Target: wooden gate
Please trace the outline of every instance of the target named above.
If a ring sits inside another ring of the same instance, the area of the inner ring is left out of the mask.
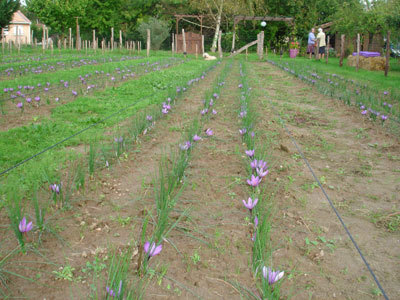
[[[187,53],[194,54],[196,51],[196,44],[197,46],[197,51],[200,55],[202,52],[202,48],[201,50],[202,44],[202,39],[200,34],[197,34],[193,32],[185,32],[186,48]],[[182,34],[178,34],[177,39],[177,52],[182,54],[183,50],[183,41]]]

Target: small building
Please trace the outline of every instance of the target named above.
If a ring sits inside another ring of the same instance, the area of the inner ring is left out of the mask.
[[[5,42],[11,41],[15,43],[27,44],[31,44],[31,21],[19,10],[14,13],[11,21],[9,25],[4,30],[4,34]]]

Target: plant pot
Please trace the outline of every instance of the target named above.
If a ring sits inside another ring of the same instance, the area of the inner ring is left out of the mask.
[[[290,58],[295,58],[297,55],[299,51],[298,49],[289,49],[289,52]]]

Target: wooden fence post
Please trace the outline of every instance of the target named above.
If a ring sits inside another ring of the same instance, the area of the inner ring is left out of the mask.
[[[93,50],[96,50],[96,45],[97,47],[96,42],[96,32],[97,31],[93,30],[93,42],[92,47],[93,45]]]
[[[326,65],[328,63],[329,53],[329,47],[330,41],[330,37],[328,34],[327,39],[327,46],[326,61]]]
[[[122,30],[119,31],[119,36],[120,50],[122,50],[122,45],[123,47],[122,41],[123,43],[122,36]]]
[[[361,34],[357,33],[357,50],[356,65],[356,71],[358,71],[359,67],[359,62],[360,46],[360,35]]]
[[[343,65],[344,52],[345,44],[344,46],[345,42],[345,36],[343,33],[341,36],[341,50],[339,66],[342,67]]]
[[[388,74],[389,68],[390,50],[390,31],[387,32],[386,49],[386,55],[385,72],[385,76],[389,75]]]
[[[175,46],[174,45],[175,41],[174,40],[174,35],[172,32],[172,48],[171,46],[172,55],[174,55]]]
[[[2,53],[4,56],[5,48],[5,44],[4,46],[5,42],[4,33],[4,28],[2,28],[1,36],[2,48]]]
[[[111,44],[111,51],[113,51],[114,47],[114,29],[112,26],[111,31],[111,42],[110,40]]]
[[[195,47],[195,51],[196,59],[198,59],[198,46],[196,42]]]
[[[202,55],[203,55],[205,51],[204,44],[204,35],[202,35]]]
[[[183,47],[183,53],[185,56],[185,58],[187,53],[186,50],[187,50],[186,47],[186,42],[185,33],[184,29],[182,29],[182,33]]]
[[[149,57],[151,44],[150,41],[151,43],[151,34],[150,29],[147,29],[147,46],[146,44],[147,50],[147,57]]]
[[[72,28],[69,28],[69,48],[72,49]]]

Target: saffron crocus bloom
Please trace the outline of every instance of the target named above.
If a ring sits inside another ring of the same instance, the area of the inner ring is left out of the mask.
[[[244,129],[239,129],[239,133],[242,135],[243,135],[247,132],[246,128],[242,128]]]
[[[217,99],[219,98],[219,95],[216,93],[215,94],[214,92],[213,97]]]
[[[361,113],[362,115],[366,115],[367,114],[367,110],[363,110]]]
[[[252,157],[254,156],[255,152],[255,150],[246,150],[245,152],[247,156]]]
[[[238,87],[241,88],[244,86],[241,84],[239,84]]]
[[[214,115],[218,114],[217,113],[217,112],[214,108],[212,111],[213,116]]]
[[[258,168],[256,170],[258,176],[260,176],[262,178],[266,176],[269,172],[269,170],[265,170],[265,171],[261,168],[262,169]]]
[[[213,134],[213,133],[212,129],[208,128],[205,132],[207,136],[212,136]]]
[[[23,106],[22,102],[18,102],[20,103],[17,103],[17,107],[20,108],[24,107]]]
[[[72,90],[72,94],[75,96],[77,96],[78,93],[74,90]]]
[[[251,179],[247,179],[247,183],[251,186],[255,187],[259,185],[261,181],[261,177],[260,179],[258,176],[251,175]]]
[[[382,122],[383,121],[384,121],[388,119],[388,116],[384,115],[381,115]]]
[[[55,193],[58,194],[60,193],[60,186],[56,184],[52,184],[51,186],[50,184],[50,190]]]
[[[360,108],[361,110],[365,110],[365,106],[363,104]],[[386,105],[385,102],[384,105]]]
[[[144,245],[144,251],[150,256],[148,257],[152,257],[159,254],[161,252],[162,248],[162,244],[156,246],[154,242],[153,241],[150,247],[150,241],[147,241]]]
[[[202,139],[201,137],[196,134],[196,135],[193,136],[193,141],[198,141]]]
[[[250,165],[252,169],[256,169],[258,166],[258,162],[255,158],[250,164]]]
[[[246,111],[241,111],[239,115],[241,118],[245,117],[247,113]]]
[[[29,97],[27,97],[26,100],[28,103],[31,103],[32,99]]]
[[[33,99],[37,102],[40,102],[40,96],[38,96]]]
[[[186,141],[184,144],[180,145],[180,149],[183,150],[188,150],[191,146],[191,145],[190,141]]]
[[[56,97],[55,100],[57,102],[61,99],[58,97]]]
[[[19,231],[22,233],[26,233],[32,230],[33,226],[32,221],[27,224],[26,218],[24,217],[23,217],[19,224]]]
[[[165,108],[163,108],[162,111],[163,114],[168,114],[168,110]]]
[[[116,295],[114,291],[108,286],[106,288],[107,293],[112,297],[115,297]]]
[[[205,115],[208,111],[208,109],[204,108],[206,109],[204,109],[201,111],[201,115]]]
[[[153,119],[151,115],[147,115],[146,118],[148,121],[152,121],[152,119]]]
[[[120,138],[117,137],[113,139],[115,140],[113,141],[120,143],[123,141],[123,137],[118,137]]]
[[[384,95],[388,95],[388,91],[384,91],[383,93]]]
[[[250,134],[253,139],[255,136],[255,134],[253,130]]]
[[[258,198],[255,198],[254,201],[249,197],[247,202],[244,200],[242,200],[243,203],[246,208],[251,212],[252,210],[256,205],[258,201]]]
[[[259,160],[258,163],[258,168],[262,169],[266,169],[267,163],[265,161],[261,160]]]
[[[214,103],[212,98],[209,103],[209,106],[213,106]]]
[[[254,221],[254,226],[257,227],[258,227],[258,218],[259,217],[255,216]]]
[[[267,281],[268,279],[268,284],[271,285],[275,283],[279,280],[284,276],[284,272],[276,271],[272,271],[272,269],[264,266],[262,272],[263,270],[263,276]]]

